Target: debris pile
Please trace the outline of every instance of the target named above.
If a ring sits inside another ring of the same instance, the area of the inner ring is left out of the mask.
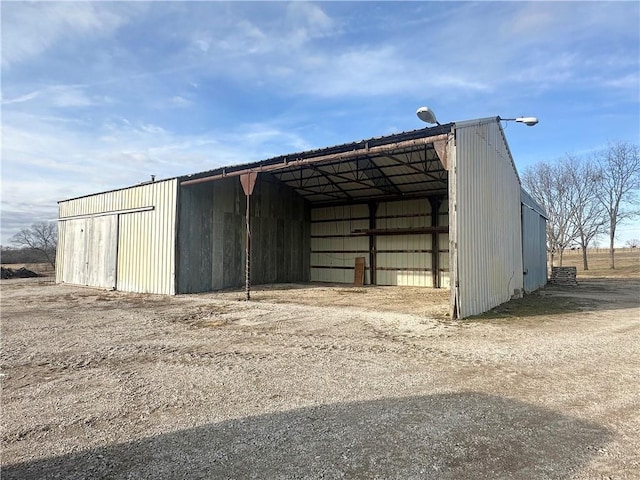
[[[14,269],[10,268],[1,267],[1,279],[26,278],[39,277],[38,274],[24,267],[18,269]]]
[[[552,271],[550,281],[551,284],[558,285],[564,285],[577,286],[577,279],[576,281],[577,270],[575,266],[569,266],[565,267],[552,267]]]

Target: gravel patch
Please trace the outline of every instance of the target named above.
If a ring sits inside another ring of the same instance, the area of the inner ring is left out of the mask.
[[[487,478],[637,478],[640,470],[640,280],[633,278],[622,281],[586,280],[574,288],[551,287],[519,304],[510,304],[489,315],[466,321],[452,321],[446,316],[448,291],[389,287],[277,286],[256,287],[252,302],[241,301],[242,291],[171,297],[111,292],[40,282],[12,280],[2,281],[2,478],[284,478],[425,478],[464,479]]]

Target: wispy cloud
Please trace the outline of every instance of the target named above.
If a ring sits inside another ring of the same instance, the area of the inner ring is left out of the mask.
[[[543,119],[535,131],[509,130],[513,151],[524,150],[522,157],[528,160],[552,153],[550,149],[580,149],[572,143],[600,144],[623,126],[638,130],[639,34],[640,5],[630,2],[383,2],[361,3],[335,2],[2,2],[2,238],[32,212],[41,218],[55,217],[56,200],[147,181],[150,174],[165,178],[391,132],[419,127],[413,113],[423,101],[438,109],[439,116],[450,120],[514,112],[539,115]],[[563,119],[576,111],[586,120],[578,126]]]
[[[3,2],[2,9],[2,68],[8,68],[36,57],[52,48],[61,39],[77,36],[88,36],[105,35],[117,29],[126,19],[117,11],[120,9],[94,2]]]

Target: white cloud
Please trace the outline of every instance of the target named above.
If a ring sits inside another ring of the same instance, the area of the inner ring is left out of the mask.
[[[77,35],[100,35],[111,32],[124,22],[124,18],[107,4],[92,2],[3,2],[2,9],[2,68],[10,68],[16,64],[31,60],[47,51],[60,39]]]
[[[621,89],[634,89],[637,94],[640,83],[640,77],[639,73],[629,73],[631,74],[624,75],[620,77],[612,78],[607,79],[602,82],[604,86],[612,88]]]
[[[112,101],[107,97],[101,96],[91,96],[87,94],[87,87],[83,85],[52,85],[47,87],[24,94],[17,97],[2,100],[2,105],[10,105],[26,103],[30,103],[37,106],[35,107],[42,111],[52,108],[83,107],[87,107],[101,103],[108,103]]]
[[[193,105],[193,102],[179,95],[176,95],[170,99],[170,104],[175,107],[180,108],[184,108],[189,107]]]
[[[629,2],[550,3],[546,2],[354,4],[343,3],[93,2],[26,3],[4,2],[2,8],[3,125],[2,154],[3,223],[18,222],[29,209],[38,215],[55,207],[55,200],[138,183],[153,174],[162,178],[208,170],[216,166],[243,163],[348,140],[357,123],[362,124],[358,132],[387,133],[404,129],[406,104],[416,108],[416,98],[438,106],[444,117],[468,118],[469,112],[490,115],[497,104],[519,110],[552,91],[559,106],[558,92],[607,92],[599,104],[574,102],[570,108],[598,108],[606,101],[627,105],[638,98],[638,14],[629,14]],[[250,123],[249,118],[271,118],[268,122]],[[39,195],[26,195],[31,183]],[[247,115],[254,105],[261,116]]]
[[[296,134],[270,123],[254,123],[246,125],[232,125],[223,130],[181,135],[153,123],[135,121],[122,117],[112,117],[99,126],[78,131],[76,124],[64,122],[54,118],[14,112],[10,112],[3,117],[2,140],[2,239],[4,243],[19,229],[39,220],[55,219],[56,213],[56,202],[64,199],[131,185],[148,180],[152,173],[160,179],[204,171],[223,165],[246,163],[285,153],[309,148],[309,144]]]

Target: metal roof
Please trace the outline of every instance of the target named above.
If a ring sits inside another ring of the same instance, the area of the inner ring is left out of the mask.
[[[280,156],[257,162],[221,168],[186,176],[180,178],[181,184],[186,186],[250,172],[268,172],[314,204],[350,203],[389,198],[405,198],[435,194],[445,194],[447,190],[447,172],[440,161],[433,145],[434,140],[444,140],[455,124],[449,124],[422,129],[325,148]]]
[[[547,213],[541,205],[523,188],[521,188],[521,203],[527,207],[534,211],[546,219],[548,219]]]

